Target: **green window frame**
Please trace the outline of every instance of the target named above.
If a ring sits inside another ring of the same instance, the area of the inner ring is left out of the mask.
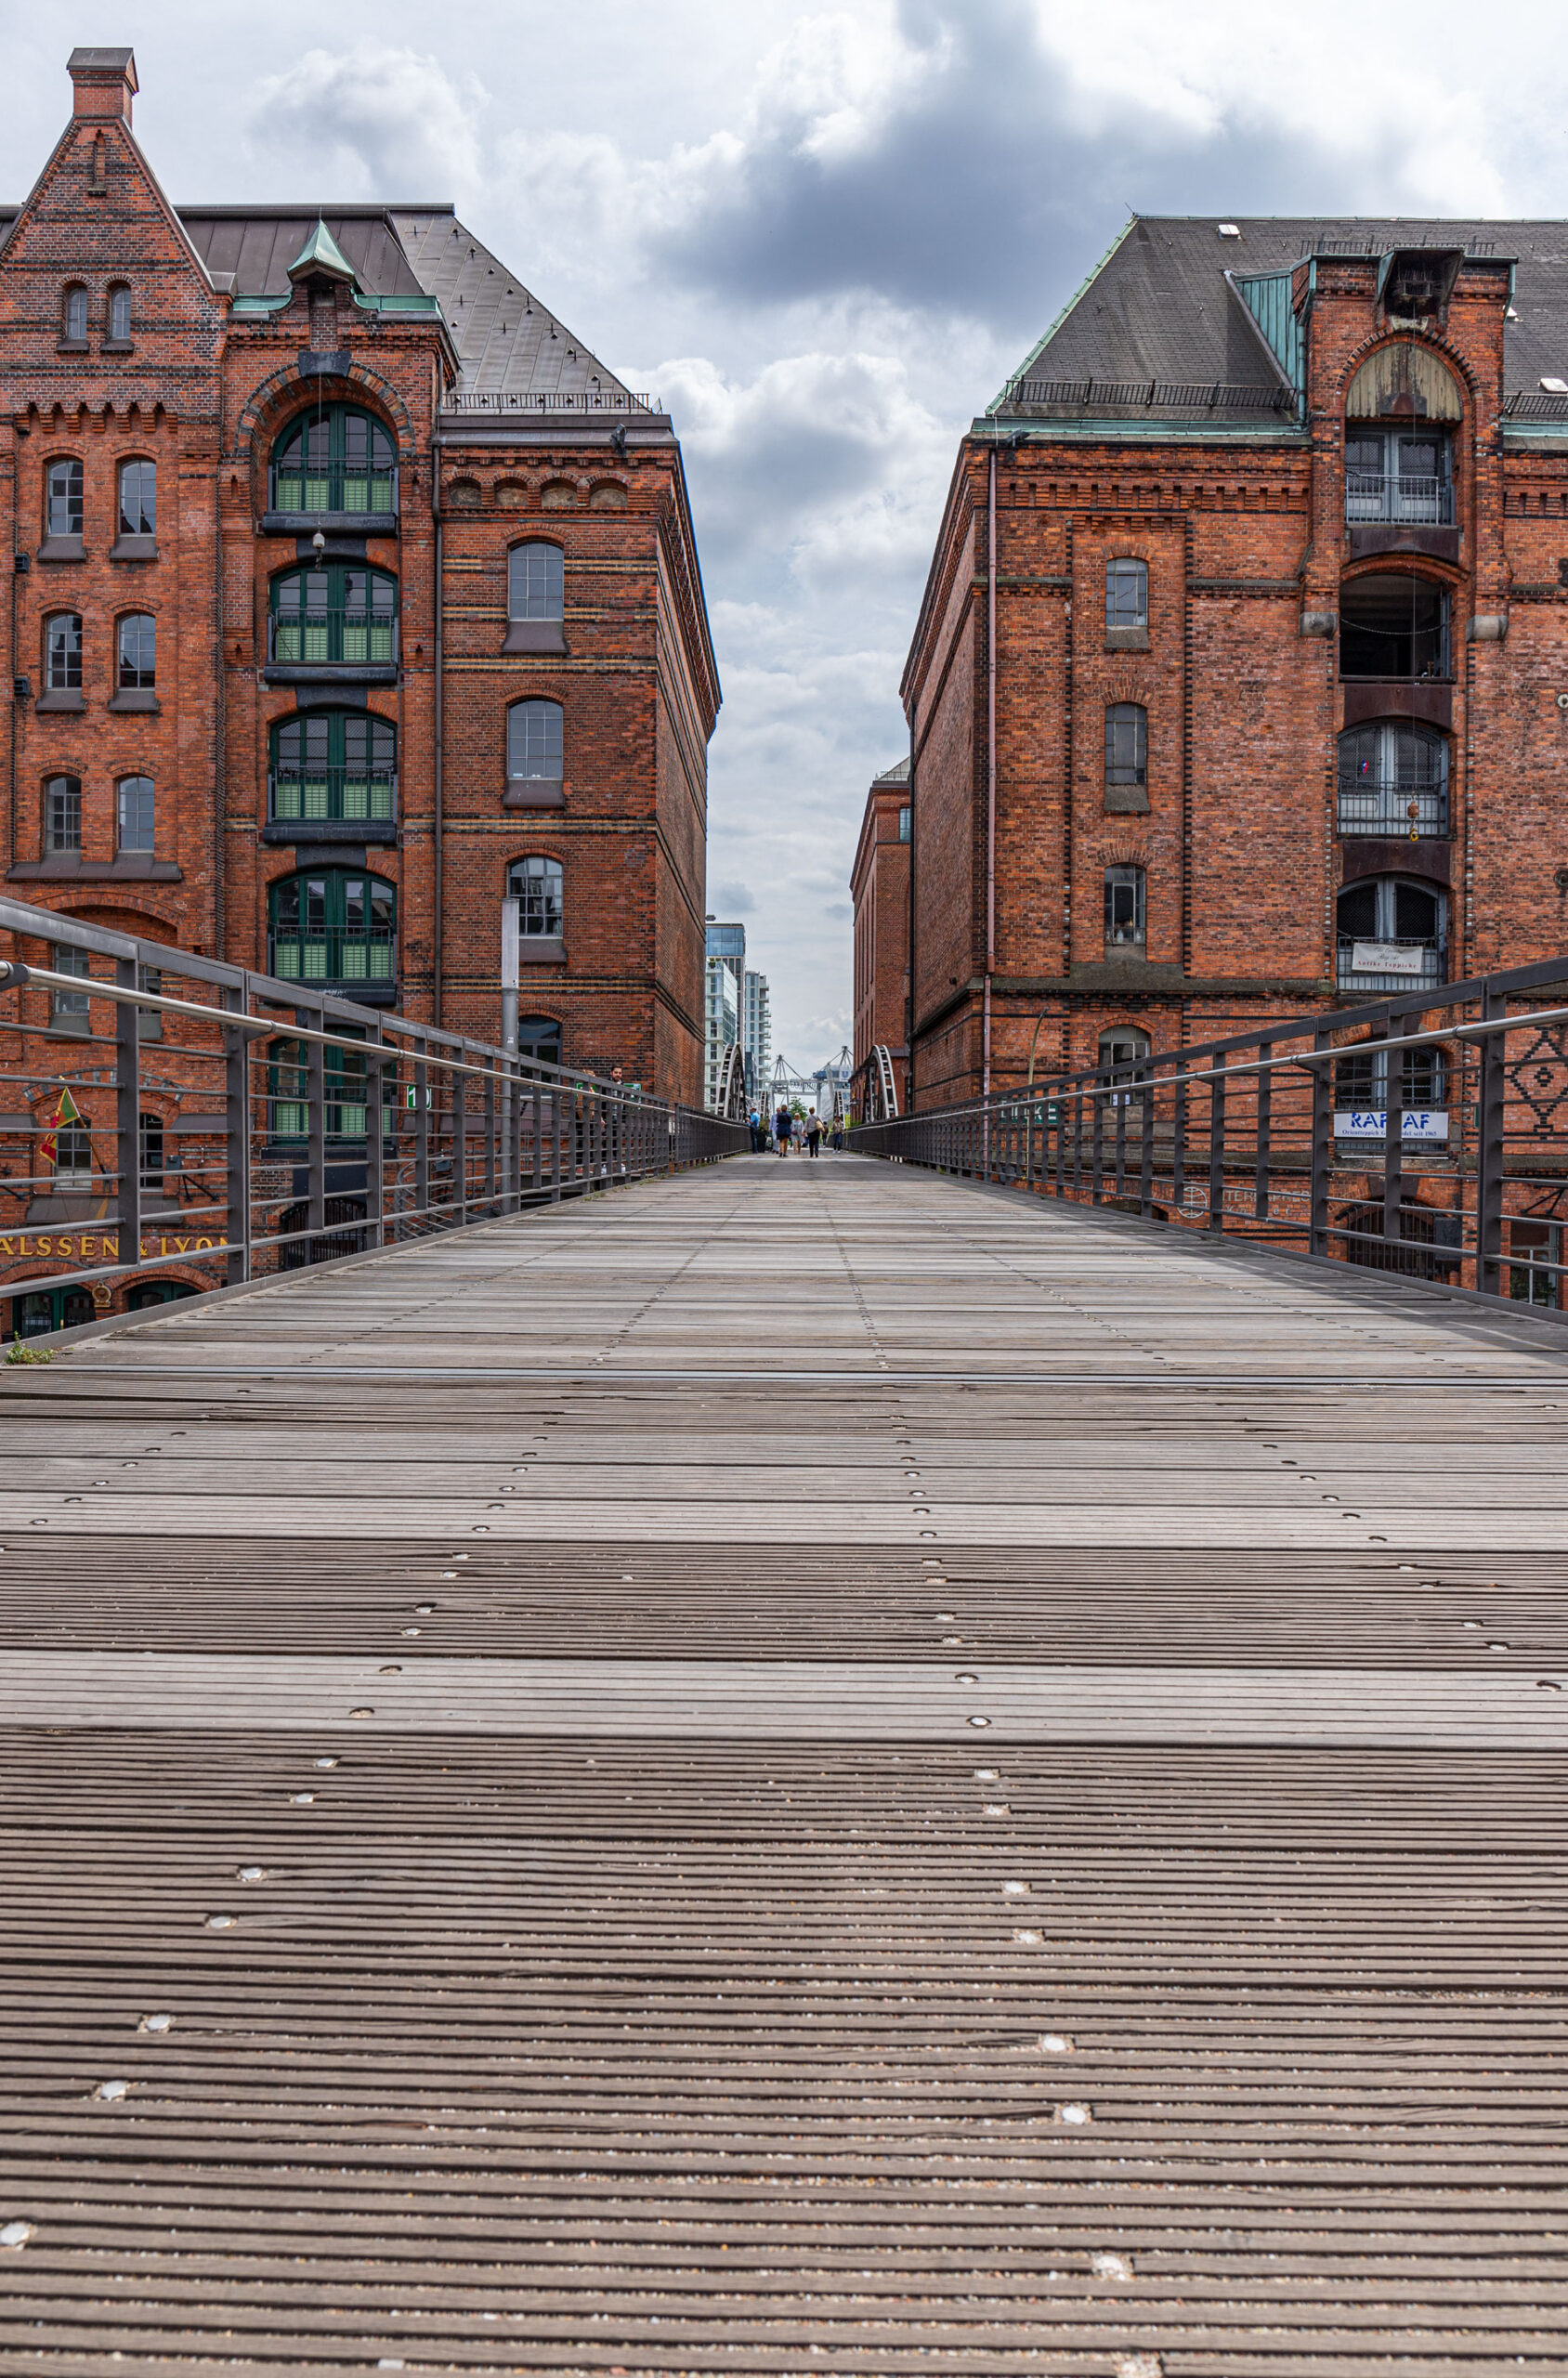
[[[333,403],[295,417],[275,442],[270,473],[270,509],[287,514],[336,514],[359,516],[395,514],[399,506],[395,439],[376,417],[357,407]]]
[[[325,1134],[329,1140],[365,1142],[369,1106],[367,1061],[352,1051],[330,1045],[323,1050],[323,1094]],[[307,1138],[307,1044],[297,1039],[284,1037],[269,1044],[268,1053],[270,1134],[278,1142],[304,1141]],[[390,1136],[396,1128],[398,1069],[394,1059],[380,1065],[383,1136]]]
[[[269,816],[275,821],[393,822],[397,799],[397,728],[392,723],[369,712],[325,711],[301,712],[274,725],[270,734]]]
[[[398,581],[388,573],[357,565],[333,564],[286,570],[272,581],[269,592],[269,658],[273,662],[311,666],[393,666],[398,653]]]
[[[394,885],[359,869],[305,869],[272,884],[268,892],[269,970],[277,979],[342,989],[351,995],[356,988],[391,986],[396,973],[397,891]]]

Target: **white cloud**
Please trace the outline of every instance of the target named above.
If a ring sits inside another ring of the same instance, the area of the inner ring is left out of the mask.
[[[366,39],[345,51],[310,48],[293,66],[260,82],[250,117],[248,144],[294,189],[317,198],[464,199],[478,189],[482,176],[478,119],[484,95],[473,77],[453,81],[435,57]]]

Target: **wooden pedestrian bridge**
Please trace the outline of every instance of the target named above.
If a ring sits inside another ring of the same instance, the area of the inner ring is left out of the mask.
[[[1356,1270],[1038,1192],[1074,1144],[1064,1107],[1013,1188],[870,1159],[743,1157],[646,1177],[566,1197],[118,1320],[0,1372],[1,1861],[0,2357],[29,2378],[370,2371],[1086,2373],[1086,2378],[1385,2378],[1568,2370],[1563,2023],[1568,1342],[1555,1315],[1443,1280]]]

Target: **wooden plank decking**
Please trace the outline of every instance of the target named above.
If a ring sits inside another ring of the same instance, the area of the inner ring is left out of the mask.
[[[70,2378],[365,2369],[782,2372],[1457,2373],[1568,2370],[1562,2076],[1568,1341],[1550,1325],[1397,1282],[1341,1276],[884,1166],[766,1158],[557,1209],[199,1305],[0,1377],[0,2352],[7,2368]]]

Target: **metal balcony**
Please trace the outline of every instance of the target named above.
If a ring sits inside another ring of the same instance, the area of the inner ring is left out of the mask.
[[[270,972],[280,980],[361,994],[369,989],[390,989],[395,978],[395,931],[388,929],[326,928],[294,932],[275,930],[270,938]]]
[[[1338,790],[1338,831],[1343,838],[1374,837],[1389,839],[1444,839],[1450,832],[1447,783],[1420,782],[1404,778],[1340,775]]]
[[[269,511],[289,516],[332,516],[359,519],[395,516],[398,510],[398,474],[396,470],[373,471],[364,465],[331,464],[282,469],[274,464],[269,471]]]
[[[269,817],[274,822],[392,823],[396,815],[397,772],[337,763],[280,766],[269,779]]]
[[[1451,527],[1455,521],[1454,492],[1451,482],[1436,477],[1392,476],[1349,471],[1346,480],[1346,522],[1439,527]]]
[[[359,607],[343,607],[299,613],[275,613],[269,616],[268,665],[333,669],[337,667],[391,669],[397,664],[399,647],[399,624],[395,614]]]
[[[1445,947],[1437,937],[1388,939],[1340,934],[1338,939],[1337,980],[1339,990],[1378,997],[1438,986],[1445,980]]]

